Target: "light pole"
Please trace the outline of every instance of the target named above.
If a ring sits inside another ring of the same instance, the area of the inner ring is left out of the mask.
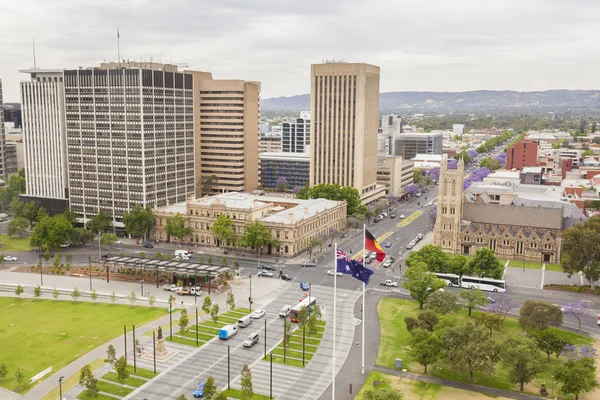
[[[554,376],[552,376],[552,384],[551,393],[551,397],[553,397],[553,392],[554,380]]]
[[[59,379],[59,400],[61,400],[63,399],[62,392],[62,381],[66,378],[63,376],[62,375]]]
[[[89,260],[89,277],[90,291],[92,291],[92,268],[91,264],[92,258],[90,255]]]
[[[143,297],[144,294],[143,289],[144,280],[142,279],[140,280],[141,286],[141,296]]]
[[[250,279],[249,286],[249,291],[250,289],[249,296],[249,308],[251,313],[252,311],[252,286],[251,282],[252,274],[249,274],[249,281]]]

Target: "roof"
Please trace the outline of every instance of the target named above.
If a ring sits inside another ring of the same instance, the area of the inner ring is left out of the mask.
[[[442,154],[416,154],[413,160],[421,161],[428,161],[441,162],[442,158]]]
[[[542,173],[542,168],[540,167],[525,167],[520,171],[523,173]]]
[[[313,199],[309,200],[304,200],[299,205],[280,212],[275,213],[261,219],[262,222],[267,222],[289,224],[293,224],[327,210],[338,206],[341,202],[324,199]]]
[[[265,152],[259,154],[259,158],[267,160],[267,159],[271,160],[292,161],[299,161],[310,162],[310,153],[307,152],[303,153],[281,152]]]
[[[462,220],[495,225],[509,225],[533,227],[551,229],[562,229],[563,225],[563,214],[562,209],[541,207],[506,205],[478,203],[472,203],[466,202],[463,206]]]

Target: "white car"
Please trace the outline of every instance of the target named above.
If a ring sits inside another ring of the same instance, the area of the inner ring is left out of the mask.
[[[17,261],[17,257],[11,256],[5,256],[4,259],[4,261]]]
[[[115,244],[120,245],[123,243],[119,240],[118,239],[115,243]]]
[[[403,214],[402,214],[398,217],[401,219],[405,219],[407,217]]]
[[[70,242],[66,242],[62,244],[61,243],[60,247],[63,248],[69,247],[71,244]]]
[[[266,271],[263,270],[257,273],[259,274],[256,275],[260,276],[269,277],[273,277],[273,273]]]
[[[336,272],[333,270],[328,270],[327,273],[327,275],[334,276],[334,275],[341,276],[344,274],[340,272]]]
[[[263,317],[266,313],[266,311],[261,309],[257,310],[255,310],[251,315],[252,318],[257,319]]]

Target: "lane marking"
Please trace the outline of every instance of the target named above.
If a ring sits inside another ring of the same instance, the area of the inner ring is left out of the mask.
[[[399,223],[398,222],[397,227],[404,227],[410,224],[420,216],[424,213],[420,210],[417,210],[410,215]]]

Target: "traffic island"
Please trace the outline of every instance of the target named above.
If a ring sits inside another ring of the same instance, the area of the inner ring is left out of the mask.
[[[304,368],[313,357],[317,351],[320,343],[323,337],[326,324],[324,321],[317,321],[317,332],[313,334],[309,333],[307,327],[304,342],[304,364],[303,361],[303,333],[302,329],[298,328],[290,335],[289,342],[284,346],[283,340],[271,351],[273,362]],[[263,361],[270,362],[271,358],[269,354]]]

